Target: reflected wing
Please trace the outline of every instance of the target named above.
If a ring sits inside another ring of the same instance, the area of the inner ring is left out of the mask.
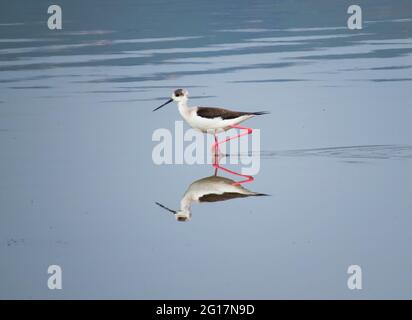
[[[232,192],[226,192],[222,194],[207,194],[200,197],[199,198],[199,202],[215,202],[228,200],[238,198],[243,198],[251,196],[266,196],[266,194],[256,193],[258,194],[244,194]]]

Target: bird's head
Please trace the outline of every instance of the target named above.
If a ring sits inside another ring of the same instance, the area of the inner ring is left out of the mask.
[[[188,210],[178,210],[175,215],[174,215],[177,221],[183,222],[190,221],[192,217],[192,215],[190,211]]]
[[[183,89],[178,89],[173,92],[172,97],[173,101],[177,102],[186,101],[188,100],[188,95],[189,95],[187,90]]]
[[[192,213],[191,213],[190,209],[186,208],[179,210],[174,210],[167,207],[157,202],[156,203],[157,205],[170,212],[173,213],[174,216],[177,221],[183,222],[190,221],[192,217]]]
[[[189,97],[188,91],[184,89],[176,89],[173,93],[170,99],[158,107],[153,110],[154,111],[155,111],[172,102],[173,101],[178,102],[176,103],[182,102],[186,102],[188,99],[188,95]]]

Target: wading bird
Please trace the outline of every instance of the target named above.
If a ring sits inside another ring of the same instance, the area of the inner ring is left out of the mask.
[[[204,178],[194,181],[188,188],[181,200],[180,205],[180,210],[173,210],[157,202],[156,204],[168,211],[173,213],[177,221],[188,221],[192,218],[191,209],[192,203],[202,203],[223,201],[238,198],[243,198],[253,196],[267,196],[267,194],[252,192],[233,180],[223,177],[214,175],[209,177]]]
[[[223,143],[236,138],[252,133],[253,129],[241,126],[238,124],[257,115],[267,114],[268,112],[264,111],[258,112],[249,112],[233,111],[221,108],[211,107],[190,107],[187,105],[188,99],[188,91],[183,89],[176,89],[173,93],[170,99],[152,111],[155,111],[172,102],[173,101],[177,102],[178,108],[180,113],[183,118],[190,126],[203,132],[213,134],[215,139],[215,142],[211,148],[219,150],[218,149],[219,144]],[[220,132],[222,132],[234,128],[246,131],[235,136],[231,137],[219,142],[216,135]]]

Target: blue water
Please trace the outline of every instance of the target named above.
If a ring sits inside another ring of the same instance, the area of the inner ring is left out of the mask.
[[[179,298],[341,298],[412,298],[412,256],[410,251],[412,218],[412,93],[412,3],[408,1],[357,1],[363,12],[363,30],[349,30],[346,26],[348,1],[173,1],[59,1],[63,11],[63,30],[49,30],[46,25],[48,1],[0,1],[0,298],[126,298],[130,299]],[[152,133],[159,128],[174,130],[174,122],[181,117],[173,104],[153,114],[151,110],[169,97],[175,88],[189,89],[192,104],[221,106],[237,110],[269,110],[272,114],[249,120],[246,124],[261,130],[260,171],[245,188],[271,196],[192,205],[193,220],[182,224],[155,204],[156,200],[176,210],[185,191],[192,182],[215,173],[210,165],[155,165],[152,160]],[[347,289],[347,267],[354,264],[362,266],[363,290]],[[59,264],[63,271],[63,290],[48,290],[48,265]]]

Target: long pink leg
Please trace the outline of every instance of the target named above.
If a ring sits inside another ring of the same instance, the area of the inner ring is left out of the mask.
[[[230,174],[243,177],[247,179],[235,183],[232,185],[238,185],[254,181],[253,177],[248,175],[244,175],[223,167],[219,165],[219,158],[215,156],[215,158],[213,162],[213,166],[215,169],[215,175],[217,175],[218,169],[220,169]],[[233,125],[229,127],[246,130],[248,131],[239,134],[235,136],[231,137],[219,142],[218,142],[215,134],[215,142],[213,146],[215,148],[220,151],[219,146],[219,144],[224,143],[230,140],[244,136],[252,133],[254,131],[250,128],[237,125]]]
[[[216,133],[214,133],[214,139],[215,141],[211,148],[214,153],[220,152],[220,149],[218,145],[219,143],[217,139]]]
[[[216,135],[215,138],[215,143],[217,146],[222,143],[224,143],[228,141],[236,138],[240,138],[241,137],[252,133],[254,131],[250,128],[237,125],[232,125],[229,127],[240,129],[246,130],[248,131],[244,132],[232,137],[230,137],[222,141],[218,142],[216,140]]]
[[[214,175],[217,176],[218,170],[219,169],[220,169],[230,174],[246,178],[246,180],[244,180],[237,182],[233,183],[233,185],[238,185],[254,181],[254,179],[252,176],[246,175],[241,174],[233,171],[224,167],[220,166],[219,161],[220,163],[220,159],[216,154],[214,158],[213,164],[212,164],[215,169],[215,171]]]
[[[213,149],[212,158],[212,162],[213,166],[215,164],[219,164],[220,161],[225,155],[222,154],[218,148],[219,147],[215,147],[214,151]]]
[[[215,163],[217,164],[213,164],[213,166],[215,169],[215,175],[217,175],[218,169],[220,169],[230,174],[231,174],[245,178],[247,179],[237,182],[233,183],[233,185],[239,185],[244,183],[248,183],[254,181],[254,180],[253,176],[245,175],[235,172],[229,169],[223,167],[218,164],[220,163]]]
[[[215,133],[214,136],[215,142],[212,147],[212,148],[214,152],[212,155],[213,157],[213,162],[212,162],[215,169],[214,175],[217,176],[218,170],[218,168],[214,165],[219,163],[219,159],[218,152],[219,150],[217,138]]]

